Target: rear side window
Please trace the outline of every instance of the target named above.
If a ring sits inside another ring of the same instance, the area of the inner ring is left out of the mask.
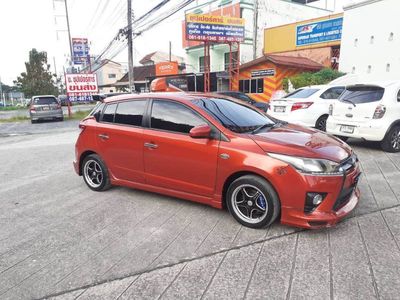
[[[367,103],[374,102],[381,100],[383,96],[384,92],[385,89],[380,87],[372,86],[363,86],[361,87],[358,86],[354,87],[348,87],[343,93],[340,97],[339,100],[344,101],[348,101],[357,104]]]
[[[151,128],[182,133],[188,134],[193,127],[200,125],[207,124],[204,120],[193,111],[187,107],[181,104],[170,101],[156,100],[153,101],[151,121]]]
[[[56,98],[52,97],[36,97],[34,98],[33,99],[33,104],[36,105],[42,105],[57,104],[58,102]]]
[[[300,89],[293,92],[289,94],[282,98],[307,98],[316,93],[319,89],[308,88],[306,89]]]
[[[114,122],[114,117],[117,105],[118,104],[108,104],[105,109],[103,113],[102,120],[104,122],[110,122],[110,123]]]
[[[141,126],[144,112],[146,105],[146,100],[135,100],[133,101],[119,102],[115,115],[115,119],[114,122],[116,123],[129,125],[136,126]]]
[[[344,87],[334,87],[327,90],[320,95],[320,98],[325,99],[338,99],[340,95],[341,95],[344,90]]]

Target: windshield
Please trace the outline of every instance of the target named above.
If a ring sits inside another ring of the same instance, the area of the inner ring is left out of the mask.
[[[210,98],[206,99],[196,99],[191,102],[206,112],[225,127],[234,132],[240,133],[251,132],[261,126],[268,124],[272,125],[276,123],[267,116],[262,114],[255,110],[246,106],[226,99],[218,98]]]
[[[373,86],[364,86],[362,87],[348,87],[343,93],[340,97],[339,100],[352,102],[354,104],[368,103],[378,101],[382,99],[384,92],[384,88]]]
[[[319,91],[319,89],[309,88],[305,89],[299,89],[289,94],[282,98],[307,98],[309,97],[318,91]]]
[[[33,104],[42,105],[56,104],[58,103],[56,99],[57,98],[51,97],[38,97],[33,99]]]

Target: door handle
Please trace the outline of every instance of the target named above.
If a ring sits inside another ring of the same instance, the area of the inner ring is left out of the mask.
[[[158,145],[157,144],[149,143],[145,142],[147,143],[144,143],[144,146],[150,149],[154,149],[158,148]]]
[[[99,138],[104,140],[109,139],[109,136],[106,134],[98,134],[98,136]]]

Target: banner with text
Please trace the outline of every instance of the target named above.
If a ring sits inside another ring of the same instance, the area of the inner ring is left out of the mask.
[[[296,28],[296,46],[303,46],[307,45],[320,43],[333,41],[341,39],[342,31],[343,18],[338,18],[332,19],[311,23],[299,25]]]
[[[191,14],[187,14],[185,20],[186,40],[221,42],[243,42],[245,38],[245,20],[241,18],[222,16],[205,15]]]
[[[98,92],[97,78],[96,74],[66,74],[65,76],[67,96],[71,102],[88,101],[92,101],[92,95]]]

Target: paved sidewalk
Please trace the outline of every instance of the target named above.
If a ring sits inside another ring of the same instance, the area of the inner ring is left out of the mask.
[[[321,231],[306,231],[290,233],[277,237],[273,237],[263,242],[255,242],[239,248],[221,251],[183,262],[156,269],[138,273],[128,277],[87,288],[80,289],[54,298],[59,300],[64,299],[187,299],[338,299],[398,299],[400,294],[400,206],[347,220],[335,228]]]
[[[239,225],[227,212],[190,202],[131,189],[116,187],[104,193],[97,193],[88,189],[72,169],[75,140],[79,130],[75,128],[54,128],[45,133],[0,138],[0,176],[3,180],[0,189],[0,299],[34,299],[63,294],[63,298],[75,298],[79,295],[89,298],[111,299],[120,296],[134,298],[136,292],[141,297],[156,298],[160,296],[174,298],[216,298],[280,298],[371,298],[378,295],[382,299],[398,298],[400,283],[399,237],[400,227],[399,209],[400,201],[400,154],[384,153],[373,144],[350,142],[361,159],[363,176],[360,182],[362,197],[360,204],[352,216],[335,228],[319,231],[304,231],[275,224],[270,229],[254,230]]]

